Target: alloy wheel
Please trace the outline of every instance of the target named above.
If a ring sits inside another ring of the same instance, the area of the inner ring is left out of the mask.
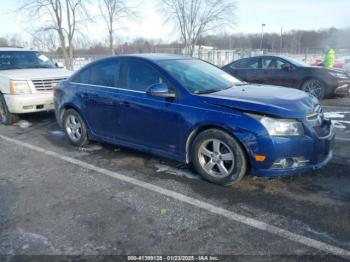
[[[66,121],[66,129],[67,133],[69,136],[73,141],[79,141],[82,135],[82,126],[78,118],[75,116],[71,114],[72,115],[69,115]]]
[[[234,168],[235,164],[235,158],[233,153],[229,146],[222,141],[218,139],[210,139],[206,140],[200,145],[198,153],[199,162],[202,168],[210,175],[214,177],[219,177],[221,178],[229,176]]]
[[[317,80],[313,79],[315,80],[311,80],[307,81],[303,87],[303,91],[304,91],[318,98],[322,95],[322,90],[323,86],[321,82]]]

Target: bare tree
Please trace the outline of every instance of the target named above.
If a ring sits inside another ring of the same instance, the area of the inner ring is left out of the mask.
[[[161,2],[162,6],[160,10],[167,20],[171,21],[179,31],[187,53],[192,56],[196,45],[200,37],[209,31],[213,31],[216,29],[220,29],[233,24],[236,7],[234,0],[158,0]]]
[[[49,52],[55,52],[57,49],[58,45],[57,36],[55,32],[53,31],[39,31],[41,32],[36,32],[31,34],[31,44],[35,49],[48,51]]]
[[[85,21],[88,17],[86,9],[87,0],[27,0],[23,6],[19,9],[30,14],[31,17],[40,18],[46,24],[40,28],[39,31],[47,31],[52,30],[56,31],[64,58],[65,64],[68,69],[73,70],[73,61],[74,39],[78,26],[81,21]]]
[[[116,23],[120,22],[125,18],[135,18],[136,14],[133,7],[129,6],[126,4],[127,0],[99,0],[100,11],[103,18],[107,26],[108,32],[109,47],[110,49],[111,54],[113,55],[115,54],[114,43],[114,34]]]

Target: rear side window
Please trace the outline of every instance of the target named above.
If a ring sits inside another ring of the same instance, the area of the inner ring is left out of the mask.
[[[98,85],[112,87],[116,87],[118,82],[119,68],[119,62],[114,60],[115,61],[104,62],[97,64],[93,65],[90,70],[91,70],[90,75],[90,79],[89,83],[93,85]]]
[[[105,61],[88,67],[80,72],[74,77],[72,81],[78,83],[96,85],[112,87],[116,87],[118,83],[119,79],[119,74],[120,62],[117,60],[113,60],[111,61]]]
[[[138,91],[146,91],[148,87],[154,84],[161,83],[165,82],[163,78],[157,70],[143,62],[135,60],[135,61],[130,60],[125,63],[123,75],[125,76],[124,88],[131,90]]]
[[[73,77],[72,82],[87,84],[89,83],[90,73],[90,69],[88,68],[83,70]]]
[[[235,69],[258,69],[259,67],[259,59],[255,58],[248,58],[250,59],[245,59],[237,61],[231,64],[231,67]]]

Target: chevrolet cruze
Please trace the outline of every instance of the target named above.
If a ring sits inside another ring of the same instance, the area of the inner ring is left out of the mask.
[[[273,86],[260,86],[241,82],[215,66],[198,59],[172,55],[150,54],[111,57],[92,62],[58,85],[54,90],[55,116],[74,146],[83,146],[91,140],[109,143],[131,148],[184,162],[192,165],[203,178],[214,183],[225,185],[236,183],[247,173],[257,176],[284,176],[322,167],[331,159],[334,140],[334,133],[332,123],[323,117],[323,113],[317,99],[302,91]]]

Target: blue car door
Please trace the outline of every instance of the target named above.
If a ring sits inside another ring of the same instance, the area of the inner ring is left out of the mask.
[[[89,127],[94,134],[102,137],[113,138],[118,137],[118,132],[120,124],[120,96],[117,88],[119,84],[119,75],[120,63],[119,59],[112,59],[98,62],[89,67],[90,73],[88,84],[85,85],[84,92],[81,92],[80,95],[84,105],[84,114]]]
[[[154,150],[160,150],[165,151],[171,154],[177,154],[179,146],[179,122],[180,116],[177,103],[177,98],[150,97],[146,94],[146,90],[150,85],[167,81],[151,64],[140,60],[130,58],[123,60],[121,72],[122,78],[122,86],[124,90],[121,91],[121,96],[123,108],[121,118],[121,128],[120,132],[123,139],[129,142],[143,146],[150,147]]]

